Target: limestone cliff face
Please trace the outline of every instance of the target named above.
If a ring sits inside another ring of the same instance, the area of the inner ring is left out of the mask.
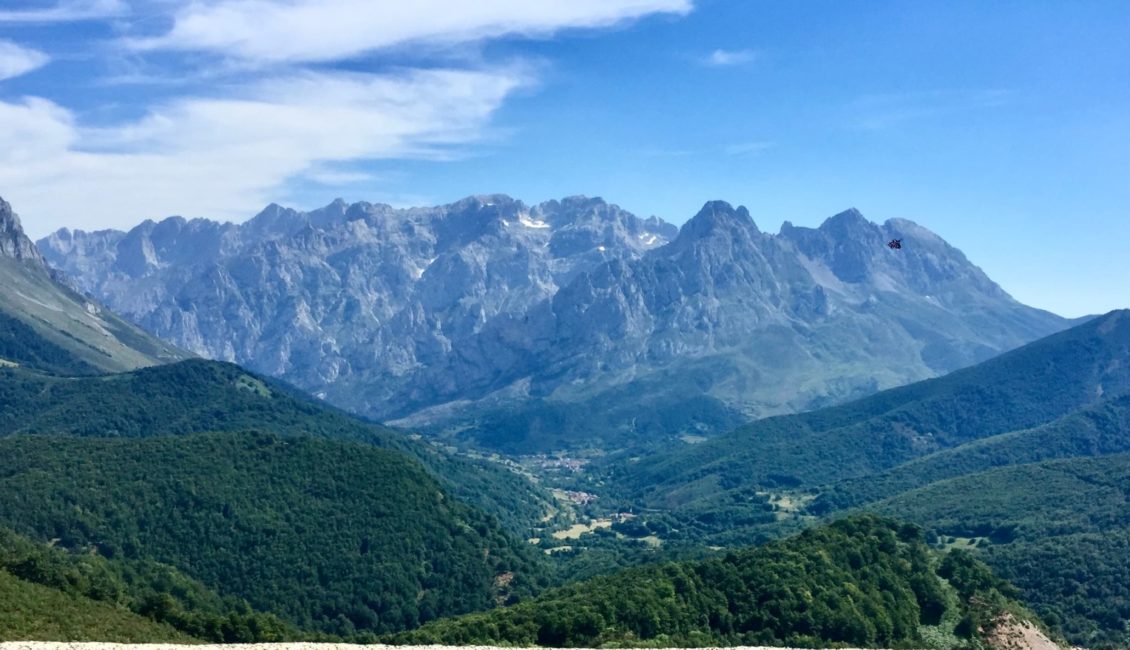
[[[59,231],[39,243],[51,263],[73,276],[78,285],[156,334],[207,357],[233,361],[285,378],[349,406],[384,416],[383,404],[399,393],[427,390],[414,387],[422,370],[440,363],[465,341],[477,336],[491,319],[522,315],[583,272],[610,258],[632,258],[666,243],[677,229],[658,220],[642,220],[600,200],[575,197],[529,207],[506,196],[483,196],[436,208],[399,210],[384,205],[336,203],[306,214],[272,205],[242,226],[173,218],[156,223],[148,221],[127,232]]]
[[[31,240],[25,235],[18,217],[13,211],[10,204],[0,198],[0,256],[6,257],[38,265],[44,265],[42,256]]]
[[[520,413],[534,401],[592,406],[614,395],[639,395],[675,414],[661,425],[667,433],[689,427],[708,430],[729,418],[680,419],[682,401],[708,396],[713,406],[739,418],[810,408],[960,368],[1066,327],[1064,319],[1019,304],[939,236],[907,220],[872,223],[855,210],[844,211],[813,230],[786,224],[778,235],[762,232],[745,209],[711,201],[679,230],[654,218],[645,221],[599,199],[576,197],[529,206],[505,196],[480,196],[441,207],[398,210],[388,206],[340,201],[308,214],[272,205],[242,226],[176,218],[142,224],[127,233],[60,231],[38,243],[48,261],[73,275],[77,284],[154,333],[204,356],[233,361],[287,379],[346,408],[416,426],[445,425],[493,411]],[[627,408],[612,425],[651,435]],[[565,419],[591,417],[592,409],[576,408]],[[894,236],[905,241],[899,252],[884,246]]]

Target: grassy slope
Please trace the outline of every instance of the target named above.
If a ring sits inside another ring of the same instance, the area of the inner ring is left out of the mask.
[[[145,559],[110,558],[84,549],[68,550],[54,543],[39,542],[0,527],[0,570],[20,580],[54,590],[74,599],[95,601],[174,628],[184,635],[214,642],[250,642],[273,641],[301,636],[297,629],[268,614],[253,611],[245,600],[221,596],[201,583],[186,576],[174,567]],[[37,610],[25,610],[21,617],[25,625],[55,619],[35,614]]]
[[[10,436],[0,440],[0,492],[21,498],[0,500],[0,523],[41,541],[56,539],[64,548],[95,549],[104,556],[149,559],[172,565],[218,592],[247,599],[257,609],[276,613],[302,628],[340,633],[405,629],[438,616],[490,607],[506,593],[529,589],[538,567],[524,543],[508,538],[489,517],[446,496],[430,475],[400,454],[353,442],[254,434],[193,434],[139,439]],[[496,577],[511,571],[518,575],[500,597]]]
[[[141,437],[211,431],[258,429],[286,435],[305,435],[362,441],[381,447],[399,450],[418,459],[457,497],[494,514],[508,529],[521,533],[538,522],[546,510],[546,496],[526,479],[497,464],[459,457],[409,439],[406,435],[359,419],[313,399],[281,383],[254,375],[234,365],[200,360],[191,360],[112,376],[81,378],[54,377],[18,369],[0,369],[0,433],[42,433],[99,436]]]
[[[153,642],[191,642],[194,640],[169,626],[149,620],[122,608],[73,595],[19,579],[0,569],[0,641],[96,641],[130,643]]]
[[[91,369],[101,372],[118,372],[186,358],[190,355],[155,338],[54,280],[44,267],[7,258],[0,259],[0,314],[15,319],[33,331],[38,346],[61,348],[74,359],[66,370],[70,372],[87,372]],[[55,371],[57,364],[39,365],[40,359],[11,359],[44,370]],[[0,330],[0,346],[6,338]]]

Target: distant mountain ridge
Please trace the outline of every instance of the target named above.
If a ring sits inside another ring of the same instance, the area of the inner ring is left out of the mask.
[[[745,209],[716,200],[679,229],[654,218],[643,220],[599,199],[576,197],[529,206],[507,196],[472,197],[447,206],[407,209],[339,201],[307,214],[272,205],[242,226],[176,218],[144,223],[129,231],[60,231],[38,242],[45,258],[89,292],[155,334],[204,356],[238,362],[294,383],[340,406],[383,420],[439,431],[509,451],[632,444],[678,433],[711,434],[756,417],[826,405],[961,368],[1068,326],[1063,318],[1019,304],[942,238],[907,220],[870,223],[855,209],[836,215],[814,230],[785,224],[778,235],[761,232]],[[904,250],[891,251],[883,244],[893,236],[904,239]]]

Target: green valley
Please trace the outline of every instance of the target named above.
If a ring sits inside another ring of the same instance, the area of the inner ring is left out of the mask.
[[[734,491],[753,486],[816,486],[873,474],[928,454],[990,436],[1037,426],[1130,390],[1130,366],[1122,361],[1130,356],[1130,312],[1120,310],[974,366],[943,377],[893,389],[848,404],[802,414],[763,419],[704,443],[614,466],[614,479],[638,499],[664,507],[681,506],[696,496],[682,494],[689,485],[698,485],[703,492]]]

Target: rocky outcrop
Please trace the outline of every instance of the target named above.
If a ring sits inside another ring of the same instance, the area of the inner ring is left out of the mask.
[[[995,621],[991,631],[982,631],[988,646],[994,650],[1061,650],[1060,645],[1053,641],[1033,623],[1019,620],[1010,614],[1004,614]]]
[[[38,265],[44,265],[42,256],[33,242],[25,235],[18,217],[13,211],[10,204],[0,198],[0,256],[6,257]]]

